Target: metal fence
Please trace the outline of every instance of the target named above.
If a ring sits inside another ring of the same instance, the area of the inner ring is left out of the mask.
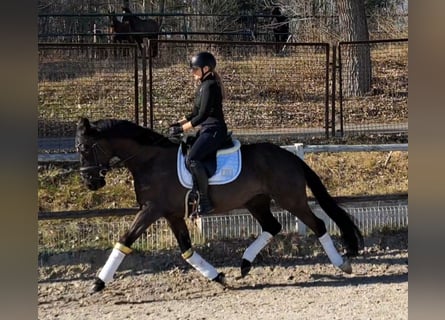
[[[314,128],[324,135],[328,100],[329,45],[317,43],[305,44],[290,44],[283,55],[275,54],[274,44],[269,42],[225,42],[181,41],[159,41],[159,58],[153,60],[152,83],[154,128],[161,128],[177,119],[178,115],[189,113],[195,92],[188,68],[188,61],[194,53],[207,49],[216,55],[218,63],[217,70],[221,73],[225,85],[227,98],[224,103],[225,114],[229,126],[236,134],[259,133],[258,127],[261,126],[263,132],[272,131],[277,134],[283,134],[290,130],[296,133],[303,133],[305,128]],[[165,79],[170,73],[178,82],[171,92],[166,91]]]
[[[173,12],[157,12],[153,7],[145,12],[140,8],[134,7],[133,13],[144,20],[148,18],[157,20],[161,24],[160,38],[165,39],[198,40],[239,41],[274,41],[273,29],[279,25],[274,15],[264,10],[237,10],[221,3],[218,9],[205,9],[184,4],[178,5]],[[95,37],[97,42],[108,42],[110,36],[108,12],[111,5],[117,13],[113,14],[120,20],[122,19],[121,4],[109,2],[98,6],[85,6],[81,4],[77,7],[64,4],[63,11],[48,13],[48,7],[38,12],[38,41],[46,41],[89,42]],[[339,17],[335,6],[333,2],[312,8],[309,13],[301,7],[301,14],[293,14],[289,12],[285,13],[292,42],[336,42],[340,33]],[[368,27],[371,38],[378,39],[407,34],[408,24],[408,9],[406,4],[397,9],[380,6],[378,11],[374,11],[367,17]]]
[[[339,107],[335,110],[338,116],[336,126],[341,135],[363,134],[370,133],[407,132],[408,126],[408,39],[397,39],[393,40],[384,40],[352,42],[340,42],[338,48],[339,88]],[[361,51],[366,48],[370,52],[371,60],[371,90],[364,96],[349,96],[347,88],[351,86],[351,73],[347,71],[347,66],[351,64],[350,52]]]
[[[289,136],[295,141],[301,141],[315,136],[344,135],[390,132],[407,132],[407,39],[400,41],[374,41],[366,44],[372,46],[373,88],[371,94],[355,98],[345,97],[342,93],[348,81],[341,69],[346,58],[341,56],[349,42],[339,45],[339,69],[332,67],[330,47],[325,43],[291,43],[279,54],[275,53],[274,42],[235,42],[162,40],[158,42],[159,52],[156,58],[141,57],[135,45],[87,44],[39,44],[38,121],[39,149],[64,150],[72,148],[75,124],[79,116],[87,116],[93,119],[109,117],[129,119],[163,132],[169,124],[191,110],[195,88],[188,70],[188,58],[199,50],[211,50],[217,56],[218,66],[227,90],[225,105],[227,121],[234,134],[247,139],[264,139],[268,136],[275,136],[277,142]],[[335,76],[339,70],[338,91],[337,95]]]
[[[50,253],[89,249],[103,249],[111,247],[127,229],[130,225],[132,217],[127,216],[109,221],[100,218],[61,220],[39,220],[39,230],[38,249],[39,253],[50,252]],[[208,241],[213,241],[231,239],[245,239],[251,237],[255,237],[261,233],[261,228],[257,221],[245,210],[238,210],[226,215],[215,215],[202,218],[201,231],[191,225],[189,227],[193,244],[202,244]],[[369,235],[374,231],[386,228],[393,229],[404,228],[408,227],[408,208],[406,199],[397,202],[383,203],[345,203],[341,205],[353,216],[364,235]],[[165,219],[160,219],[155,223],[136,241],[132,247],[139,250],[154,252],[163,249],[177,248],[177,243]],[[272,213],[283,226],[282,232],[305,234],[306,230],[301,223],[289,212],[281,209],[275,208]],[[338,235],[339,231],[337,227],[316,204],[312,202],[311,206],[315,214],[324,220],[330,233]]]
[[[60,150],[72,149],[75,132],[75,125],[80,115],[95,118],[115,117],[135,120],[135,115],[138,111],[140,78],[139,74],[136,45],[130,45],[60,44],[40,43],[38,47],[39,53],[38,84],[38,136],[41,141],[46,142],[46,148]],[[68,139],[68,144],[64,143]]]

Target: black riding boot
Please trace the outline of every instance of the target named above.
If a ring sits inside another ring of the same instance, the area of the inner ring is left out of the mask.
[[[197,186],[199,195],[199,200],[198,211],[200,215],[208,214],[214,211],[213,206],[208,196],[208,178],[207,173],[203,165],[199,161],[195,161],[191,160],[190,163],[190,170],[192,174],[193,179]]]

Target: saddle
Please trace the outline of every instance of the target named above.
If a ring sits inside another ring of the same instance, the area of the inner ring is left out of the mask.
[[[229,183],[235,180],[241,171],[241,152],[240,148],[241,144],[239,140],[231,138],[233,137],[229,133],[221,149],[216,152],[216,157],[211,157],[205,160],[203,163],[207,171],[209,178],[209,185],[219,185]],[[178,148],[177,163],[177,171],[179,180],[184,187],[190,189],[193,187],[192,177],[191,174],[186,166],[186,156],[188,150],[196,139],[195,137],[187,137],[186,142],[182,141],[180,147]]]
[[[241,144],[238,139],[233,139],[230,132],[227,137],[221,148],[216,152],[216,156],[204,161],[204,165],[209,175],[209,185],[219,185],[229,183],[235,180],[239,175],[241,171],[241,152],[240,148]],[[193,182],[191,174],[186,166],[186,156],[189,149],[196,140],[196,136],[189,136],[183,141],[178,149],[177,162],[177,169],[179,181],[184,187],[189,189],[185,197],[185,217],[189,217],[198,225],[200,224],[196,221],[199,217],[196,215],[199,197],[197,193],[193,188]]]

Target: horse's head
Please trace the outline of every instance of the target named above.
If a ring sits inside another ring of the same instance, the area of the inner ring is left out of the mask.
[[[118,32],[117,27],[119,23],[119,21],[115,15],[115,12],[109,10],[108,13],[109,22],[108,25],[108,33],[110,33],[110,38],[114,43],[115,33]]]
[[[106,185],[105,177],[110,167],[109,162],[112,156],[108,142],[101,135],[97,128],[91,125],[88,119],[83,118],[78,121],[77,126],[75,144],[77,151],[80,155],[80,174],[86,186],[91,190],[96,190]]]
[[[132,12],[129,7],[125,6],[120,7],[122,8],[122,12],[126,14],[132,14]]]

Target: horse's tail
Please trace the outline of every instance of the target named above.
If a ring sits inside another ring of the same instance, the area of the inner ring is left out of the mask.
[[[361,232],[352,219],[352,217],[343,209],[338,205],[328,192],[319,177],[305,162],[300,159],[303,167],[307,183],[313,194],[319,203],[321,207],[327,214],[337,225],[340,229],[343,240],[346,247],[348,256],[356,256],[359,250],[363,248],[363,237]]]

